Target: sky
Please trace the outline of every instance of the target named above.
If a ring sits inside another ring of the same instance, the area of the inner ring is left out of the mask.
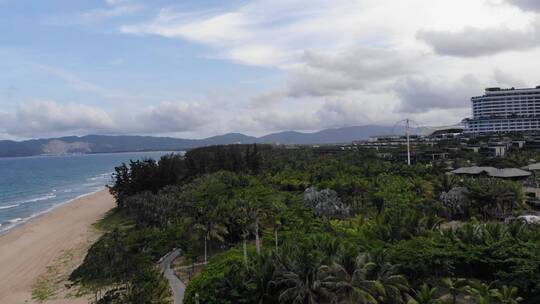
[[[92,134],[133,134],[198,138],[231,132],[259,135],[284,130],[312,131],[328,128],[374,124],[390,125],[409,117],[419,126],[437,126],[457,123],[470,115],[470,97],[481,95],[486,87],[534,87],[540,84],[540,1],[534,0],[224,0],[86,0],[0,0],[0,139],[20,139]]]

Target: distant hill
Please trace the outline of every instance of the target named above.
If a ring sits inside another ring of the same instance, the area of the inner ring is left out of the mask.
[[[318,144],[349,143],[355,140],[363,140],[375,135],[387,135],[393,133],[393,127],[370,125],[321,130],[313,133],[305,133],[293,131],[289,131],[270,134],[260,137],[249,136],[239,133],[232,133],[201,139],[186,139],[167,137],[135,136],[111,136],[101,135],[73,136],[57,138],[29,140],[25,141],[14,141],[6,140],[0,141],[0,157],[30,156],[48,154],[83,153],[101,153],[147,151],[166,151],[185,150],[204,146],[242,143],[240,144],[263,143],[294,144]],[[416,133],[420,130],[412,130]]]
[[[264,142],[269,142],[287,144],[318,144],[341,143],[349,143],[355,140],[362,140],[367,139],[371,136],[380,135],[390,135],[395,131],[393,127],[370,125],[364,126],[356,126],[331,129],[327,129],[313,133],[306,133],[291,131],[270,134],[259,138],[259,141]]]

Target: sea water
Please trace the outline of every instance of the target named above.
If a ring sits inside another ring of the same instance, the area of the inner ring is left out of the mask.
[[[111,183],[114,167],[130,161],[148,158],[158,159],[163,155],[172,152],[137,152],[132,153],[89,154],[54,156],[43,156],[12,158],[0,158],[0,232],[3,232],[75,199],[101,190]]]

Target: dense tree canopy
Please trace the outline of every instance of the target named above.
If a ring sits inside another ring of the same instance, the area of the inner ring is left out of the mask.
[[[183,156],[169,155],[157,161],[145,160],[116,167],[115,182],[110,188],[118,203],[117,213],[129,220],[129,225],[106,233],[90,250],[84,262],[72,275],[73,282],[99,294],[104,302],[134,303],[133,298],[144,293],[150,303],[163,303],[169,294],[154,266],[159,257],[172,248],[180,248],[184,256],[209,262],[205,270],[191,281],[186,292],[185,303],[389,303],[459,303],[466,298],[475,303],[536,303],[540,297],[540,227],[516,221],[504,224],[501,219],[525,209],[520,184],[491,178],[468,179],[448,177],[442,167],[425,164],[410,165],[378,159],[371,151],[346,151],[339,153],[322,153],[310,148],[287,149],[260,145],[234,145],[196,149]]]

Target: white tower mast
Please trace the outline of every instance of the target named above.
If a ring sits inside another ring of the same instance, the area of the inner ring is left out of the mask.
[[[407,117],[406,121],[406,125],[405,128],[407,144],[407,161],[409,167],[411,164],[410,146],[410,129],[409,120]]]

